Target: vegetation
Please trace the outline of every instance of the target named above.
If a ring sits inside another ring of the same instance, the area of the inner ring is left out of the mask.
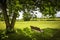
[[[60,24],[60,21],[17,21],[15,25],[15,29],[23,29],[27,27],[30,28],[30,25],[35,26],[36,26],[42,29],[47,28],[55,28],[59,29],[60,27],[59,28]],[[4,21],[0,21],[0,29],[3,30],[6,28]]]
[[[23,0],[25,1],[19,0],[8,0],[10,1],[6,0],[0,0],[1,8],[2,9],[5,22],[6,26],[6,32],[10,32],[7,30],[14,31],[14,27],[17,15],[18,15],[18,11],[24,10],[22,11],[27,12],[25,10],[26,8],[28,12],[31,10],[35,10],[35,8],[39,7],[41,11],[44,15],[48,15],[46,14],[51,15],[53,16],[51,17],[56,17],[53,15],[57,12],[56,11],[58,11],[60,5],[57,3],[60,3],[59,0],[58,1],[56,0],[50,1],[52,0]],[[9,19],[9,18],[11,17],[13,18],[10,20]],[[56,4],[57,6],[55,6]],[[59,5],[57,5],[57,4],[58,4]],[[7,9],[9,10],[6,10]],[[57,9],[58,10],[56,10],[56,9]],[[7,13],[7,11],[8,11],[8,12]],[[12,15],[13,16],[11,16],[11,15]],[[10,17],[9,17],[9,16],[10,16]]]
[[[23,14],[23,20],[26,21],[30,21],[32,15],[30,13],[26,12]]]
[[[55,15],[57,11],[60,11],[60,0],[0,0],[0,10],[2,10],[0,13],[0,21],[1,19],[0,24],[0,40],[60,40],[60,19],[59,18],[55,18]],[[37,16],[33,17],[33,19],[36,18],[36,20],[32,20],[31,16],[33,15],[30,15],[30,10],[32,12],[37,9],[38,7],[40,11],[44,16],[50,15],[49,16],[51,17],[44,19],[46,18],[43,18],[39,19],[35,17]],[[19,16],[19,13],[17,12],[22,11],[24,12],[23,16],[24,14],[23,19],[25,21],[16,21],[16,18]],[[35,31],[31,30],[30,26],[32,25],[32,26],[36,26],[42,29],[43,31],[44,32],[40,32],[33,30]],[[16,25],[15,23],[16,22]]]
[[[5,31],[0,30],[0,40],[60,40],[60,29],[50,29],[52,28],[43,29],[44,32],[40,32],[32,31],[28,28],[24,28],[23,30],[17,29],[16,28],[16,32],[11,34],[6,35],[4,32]]]

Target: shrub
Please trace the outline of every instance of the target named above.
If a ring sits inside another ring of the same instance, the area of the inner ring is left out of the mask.
[[[31,14],[29,12],[25,12],[23,15],[23,20],[26,21],[30,21],[31,17]]]

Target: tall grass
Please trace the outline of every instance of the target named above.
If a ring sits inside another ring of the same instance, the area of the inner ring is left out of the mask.
[[[0,30],[0,40],[60,40],[60,29],[56,29],[48,28],[42,30],[45,32],[41,32],[33,31],[28,28],[24,28],[23,30],[19,29],[18,30],[17,28],[15,33],[7,34],[7,36],[4,32],[3,34],[4,31]]]

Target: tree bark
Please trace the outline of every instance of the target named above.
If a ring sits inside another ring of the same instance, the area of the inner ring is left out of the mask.
[[[11,22],[11,27],[12,31],[14,31],[14,27],[16,20],[17,14],[14,12]]]
[[[9,18],[7,14],[7,9],[6,11],[7,7],[6,0],[2,5],[3,14],[6,26],[6,31],[7,33],[10,29],[10,25]]]
[[[6,25],[6,33],[9,33],[14,32],[14,27],[17,15],[17,13],[15,12],[16,10],[15,10],[10,24],[9,17],[7,14],[7,9],[6,11],[7,7],[6,0],[4,0],[1,6],[3,7],[1,7],[3,11],[4,20]],[[19,10],[17,10],[17,11],[18,11]]]

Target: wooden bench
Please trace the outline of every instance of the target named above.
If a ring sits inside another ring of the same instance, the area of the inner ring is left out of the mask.
[[[43,32],[43,30],[39,28],[34,26],[30,26],[31,30],[35,30],[39,32]]]

